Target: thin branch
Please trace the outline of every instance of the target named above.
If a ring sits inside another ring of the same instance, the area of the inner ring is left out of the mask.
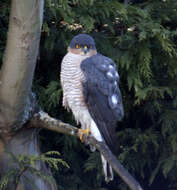
[[[79,137],[79,132],[78,128],[71,126],[73,125],[67,124],[59,120],[53,118],[49,116],[46,112],[40,111],[39,113],[35,114],[33,118],[30,121],[30,126],[36,127],[43,128],[54,131],[58,133],[61,133],[74,136]]]
[[[88,137],[87,140],[88,140],[90,144],[94,145],[101,153],[108,162],[112,167],[114,170],[121,178],[129,187],[132,190],[143,190],[139,183],[135,180],[131,174],[126,170],[117,158],[113,154],[108,147],[104,142],[100,142],[96,140],[96,139],[92,137]]]
[[[115,171],[129,187],[132,190],[143,190],[139,183],[134,179],[131,175],[121,164],[112,153],[108,147],[104,142],[99,142],[94,138],[91,136],[89,136],[84,139],[84,140],[88,142],[89,142],[89,144],[93,145],[98,149]],[[55,119],[51,117],[46,113],[42,111],[38,112],[40,113],[35,114],[35,115],[30,121],[30,126],[34,127],[38,127],[54,131],[58,133],[61,133],[74,136],[79,137],[79,129],[69,124],[67,124],[59,120]]]

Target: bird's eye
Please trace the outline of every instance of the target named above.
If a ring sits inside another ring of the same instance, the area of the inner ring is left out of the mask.
[[[80,47],[77,43],[75,47],[77,48],[75,49],[77,49],[81,48]]]
[[[84,45],[84,49],[87,49],[88,48],[87,45]]]

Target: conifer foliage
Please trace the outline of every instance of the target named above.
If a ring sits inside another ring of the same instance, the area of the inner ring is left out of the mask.
[[[48,174],[42,173],[40,170],[41,166],[39,164],[38,167],[40,169],[36,169],[35,167],[37,162],[41,161],[49,165],[50,167],[56,169],[54,170],[59,170],[59,164],[61,164],[64,166],[69,168],[68,164],[60,158],[52,158],[48,156],[57,156],[55,155],[59,156],[60,154],[59,152],[55,151],[52,151],[41,154],[40,156],[32,155],[24,155],[20,154],[17,158],[13,153],[7,153],[11,159],[10,165],[11,164],[15,165],[14,166],[13,169],[9,170],[4,176],[2,176],[0,183],[0,190],[5,190],[10,182],[11,182],[16,185],[14,189],[19,189],[17,188],[23,178],[26,182],[26,183],[30,183],[35,190],[39,190],[37,186],[31,179],[29,176],[29,173],[33,174],[38,177],[39,177],[52,184],[52,183],[56,183],[55,182],[52,176]],[[28,172],[28,176],[27,174]]]
[[[75,125],[72,115],[66,112],[62,107],[61,103],[62,93],[59,78],[61,58],[66,54],[68,44],[72,37],[79,33],[88,33],[94,37],[98,51],[103,54],[110,57],[115,61],[120,77],[120,86],[123,96],[123,100],[125,111],[125,119],[117,125],[117,144],[119,151],[117,157],[130,172],[139,179],[142,184],[148,189],[160,189],[168,190],[177,188],[177,76],[177,0],[80,0],[46,0],[45,5],[44,20],[41,41],[40,52],[35,75],[33,89],[37,95],[42,108],[53,116]],[[83,145],[75,138],[56,134],[46,131],[42,131],[41,134],[42,147],[44,152],[56,149],[61,152],[64,160],[69,164],[70,168],[63,167],[60,171],[54,172],[58,185],[58,189],[80,189],[84,190],[95,189],[99,190],[118,189],[124,190],[126,187],[117,176],[111,184],[104,184],[99,156],[96,152],[91,154],[89,149]],[[2,41],[0,49],[0,64],[2,61],[2,54],[4,49],[7,27],[7,21],[9,6],[8,2],[2,0],[0,7],[5,7],[5,9],[0,9],[0,25],[4,31],[0,35],[0,41]]]

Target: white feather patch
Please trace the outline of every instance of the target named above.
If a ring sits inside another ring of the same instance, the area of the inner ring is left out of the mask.
[[[91,119],[91,124],[90,128],[92,136],[94,136],[96,140],[101,141],[103,141],[103,139],[100,132],[99,131],[99,130],[96,125],[94,121],[92,120]]]
[[[113,69],[115,68],[111,65],[109,65],[109,69]]]
[[[112,103],[115,105],[119,102],[118,101],[117,95],[113,94],[111,98]]]
[[[113,78],[113,74],[109,71],[108,73],[107,71],[107,76]]]

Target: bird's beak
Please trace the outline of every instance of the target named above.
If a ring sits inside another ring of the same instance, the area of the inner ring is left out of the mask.
[[[84,46],[82,50],[83,50],[84,54],[87,54],[88,52],[88,47],[86,46]]]

